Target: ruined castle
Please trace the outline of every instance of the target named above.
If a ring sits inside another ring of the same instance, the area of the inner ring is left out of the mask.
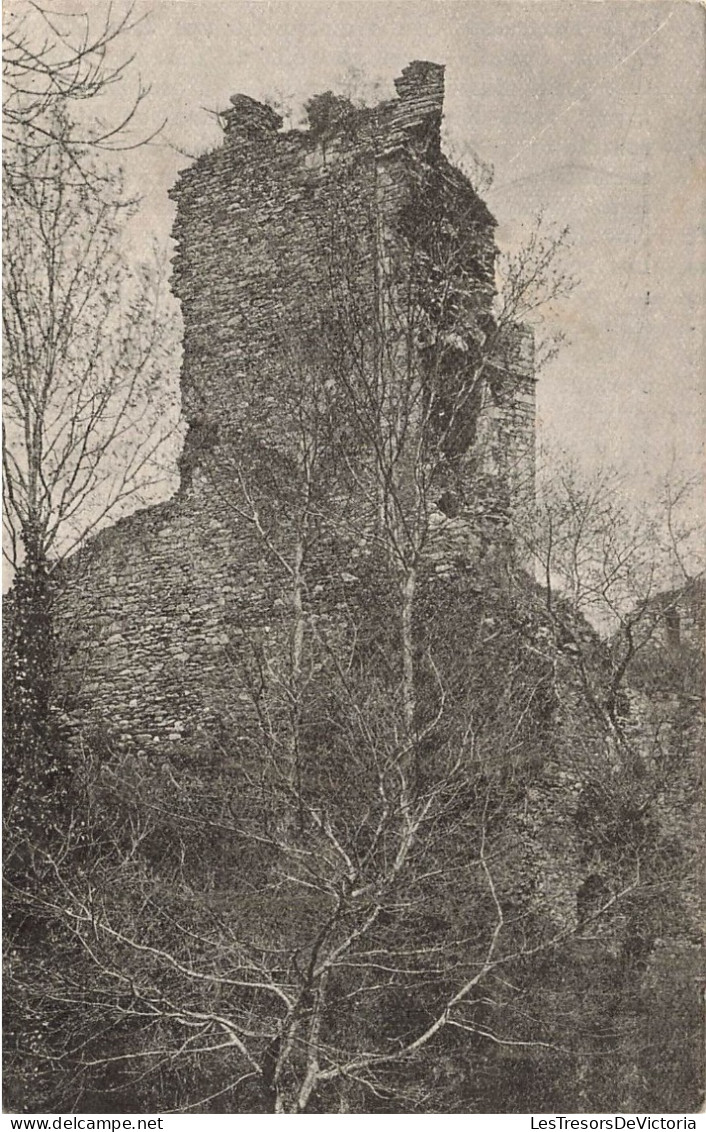
[[[237,700],[232,661],[247,638],[275,635],[284,599],[280,553],[291,531],[296,504],[286,502],[301,470],[301,420],[324,400],[329,408],[353,371],[374,374],[391,416],[404,401],[406,382],[416,381],[424,396],[413,410],[437,430],[437,458],[427,484],[427,568],[441,576],[460,562],[511,552],[513,512],[531,489],[534,470],[534,384],[532,336],[521,327],[498,328],[493,315],[496,222],[466,176],[442,155],[440,136],[444,91],[444,67],[414,61],[396,81],[397,98],[365,110],[328,93],[308,102],[309,128],[285,131],[273,108],[237,94],[223,115],[224,142],[183,171],[171,194],[177,205],[173,286],[184,316],[182,406],[188,429],[175,498],[132,515],[99,534],[71,561],[57,610],[68,715],[103,722],[120,745],[146,750],[188,739],[200,730],[217,727],[221,709]],[[325,417],[344,465],[318,472],[320,510],[352,517],[345,538],[323,526],[315,552],[317,579],[309,597],[318,616],[337,616],[372,538],[376,512],[367,492],[365,444],[345,420],[345,405],[336,419]]]
[[[694,595],[655,608],[654,652],[621,708],[627,742],[615,743],[602,706],[611,679],[610,652],[586,622],[548,606],[519,565],[512,531],[519,511],[532,503],[535,423],[533,342],[526,328],[499,324],[494,311],[495,221],[468,178],[442,153],[443,66],[414,61],[396,82],[397,98],[365,110],[329,93],[310,100],[308,128],[285,131],[273,108],[237,94],[223,115],[224,141],[184,170],[172,192],[177,206],[173,287],[184,316],[182,403],[187,430],[176,496],[106,528],[61,567],[54,609],[61,704],[71,734],[105,735],[107,756],[165,772],[187,765],[198,790],[210,777],[244,767],[232,790],[254,781],[249,807],[265,781],[252,772],[287,701],[300,633],[309,633],[310,702],[288,731],[303,736],[311,779],[336,797],[344,817],[362,802],[347,740],[336,747],[328,674],[354,648],[337,648],[342,634],[388,646],[363,654],[355,710],[362,703],[375,727],[392,703],[405,723],[399,623],[385,604],[384,585],[403,568],[416,577],[418,604],[419,675],[428,719],[449,699],[436,742],[463,750],[468,720],[489,720],[481,779],[510,783],[492,843],[498,890],[521,934],[537,925],[567,947],[538,968],[535,1002],[562,1021],[576,1017],[596,1032],[596,1055],[577,1071],[577,1111],[594,1111],[592,1096],[619,1096],[631,1112],[642,1095],[634,1044],[660,1049],[661,1030],[696,1032],[694,982],[699,905],[694,884],[678,880],[696,794],[690,751],[701,749],[693,686],[680,652],[680,633],[694,651],[703,629]],[[539,1063],[514,1051],[497,1064],[498,1081],[520,1080],[521,1110]],[[483,920],[482,892],[470,887],[458,909],[439,905],[433,930],[441,941],[453,916]],[[673,868],[667,900],[660,871],[647,875],[647,898],[635,888],[633,856]],[[233,903],[233,873],[215,878],[213,891]],[[665,1075],[683,1053],[667,1032]],[[414,770],[438,756],[422,735]],[[464,1073],[482,1077],[486,1065],[463,1052]],[[397,561],[379,560],[381,523]],[[654,807],[646,789],[666,768],[663,788]],[[226,858],[241,868],[238,830]],[[479,805],[476,797],[459,794],[459,807]],[[543,962],[543,943],[526,951]]]

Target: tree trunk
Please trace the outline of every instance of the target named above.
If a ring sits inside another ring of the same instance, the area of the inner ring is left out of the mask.
[[[401,588],[402,607],[401,612],[402,659],[402,691],[405,737],[407,752],[404,763],[404,767],[407,777],[410,793],[413,793],[416,776],[416,715],[417,711],[414,630],[414,613],[417,577],[416,566],[406,569]]]

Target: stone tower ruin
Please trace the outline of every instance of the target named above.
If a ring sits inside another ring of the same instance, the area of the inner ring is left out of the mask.
[[[355,366],[384,385],[387,405],[404,396],[406,372],[413,368],[424,392],[418,412],[427,414],[443,451],[430,480],[430,524],[436,532],[428,568],[442,574],[461,559],[480,561],[485,553],[511,553],[513,513],[530,495],[534,472],[534,383],[532,335],[520,326],[500,334],[493,317],[495,220],[469,181],[440,151],[445,68],[429,62],[413,62],[396,81],[397,98],[363,110],[329,93],[309,100],[309,128],[284,131],[273,108],[237,94],[223,115],[224,143],[183,170],[171,194],[177,205],[173,286],[184,316],[182,403],[187,429],[178,494],[169,501],[134,514],[99,534],[69,563],[58,611],[68,715],[106,721],[116,742],[145,751],[218,728],[224,706],[239,696],[233,659],[254,635],[275,634],[283,600],[277,548],[293,521],[286,494],[294,484],[299,415],[315,410],[314,386],[330,406]],[[375,509],[364,489],[367,455],[343,413],[326,418],[346,468],[336,468],[325,506],[351,518],[346,541],[324,531],[317,549],[318,582],[312,592],[324,615],[335,617],[376,521]]]

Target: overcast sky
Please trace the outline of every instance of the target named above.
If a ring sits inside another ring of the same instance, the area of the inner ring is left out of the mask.
[[[561,317],[571,342],[540,377],[539,410],[542,436],[593,462],[600,459],[627,465],[637,486],[646,471],[666,468],[673,456],[680,468],[697,470],[704,436],[703,325],[704,257],[704,13],[697,4],[650,2],[515,2],[511,0],[396,0],[260,0],[148,0],[146,20],[130,36],[138,67],[152,87],[148,117],[169,119],[163,138],[193,153],[219,141],[218,121],[206,111],[225,108],[234,91],[262,97],[278,94],[296,106],[312,94],[336,86],[352,66],[382,84],[381,97],[393,94],[392,80],[407,62],[419,58],[446,64],[446,125],[452,137],[494,165],[496,179],[486,198],[499,221],[499,244],[511,244],[538,209],[572,230],[571,269],[581,282]],[[125,156],[129,173],[144,193],[141,225],[165,239],[173,216],[166,194],[184,160],[163,144]],[[115,88],[110,97],[127,97],[127,89]]]

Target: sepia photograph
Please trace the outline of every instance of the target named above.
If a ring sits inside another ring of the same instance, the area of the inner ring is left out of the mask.
[[[326,1115],[677,1114],[643,1126],[693,1129],[704,1099],[703,798],[706,503],[704,361],[704,7],[674,0],[5,0],[3,19],[3,1112],[15,1114],[116,1114],[112,1128],[168,1128],[170,1115]]]

